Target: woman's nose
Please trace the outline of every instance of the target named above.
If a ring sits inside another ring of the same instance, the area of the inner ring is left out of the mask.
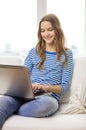
[[[45,33],[46,37],[49,33],[47,30]]]

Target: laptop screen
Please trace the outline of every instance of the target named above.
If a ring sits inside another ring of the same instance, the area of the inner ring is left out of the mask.
[[[30,74],[29,76],[27,67],[23,66],[19,66],[7,65],[0,65],[0,94],[3,95],[9,95],[15,97],[23,98],[28,99],[33,99],[34,97],[33,91],[32,90],[32,86],[30,80]]]

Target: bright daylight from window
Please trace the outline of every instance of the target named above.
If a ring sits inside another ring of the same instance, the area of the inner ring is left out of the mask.
[[[35,0],[30,0],[32,1],[26,0],[0,0],[0,55],[7,55],[5,54],[14,55],[25,55],[29,49],[33,47],[36,43],[37,39],[37,1]],[[33,6],[33,2],[34,4],[34,9]]]
[[[64,34],[65,32],[68,47],[69,47],[73,50],[74,54],[83,54],[84,52],[84,45],[85,43],[84,38],[85,34],[84,36],[85,29],[84,31],[85,25],[85,0],[53,0],[55,1],[51,0],[47,0],[47,13],[55,13],[59,18],[61,22],[61,24],[63,28]]]
[[[37,0],[30,0],[32,1],[26,0],[0,0],[0,55],[15,55],[26,56],[27,53],[32,47],[36,45],[37,41],[37,7]],[[73,50],[74,54],[83,54],[84,52],[84,36],[85,29],[84,31],[85,25],[85,0],[46,0],[47,2],[47,13],[55,13],[59,18],[61,22],[62,27],[66,37],[66,44]],[[34,2],[34,6],[33,8],[33,4]]]

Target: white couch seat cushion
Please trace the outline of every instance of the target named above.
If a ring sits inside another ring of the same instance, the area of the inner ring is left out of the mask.
[[[86,114],[73,114],[75,115],[67,114],[68,115],[61,114],[61,110],[68,104],[62,104],[61,107],[60,111],[58,112],[54,115],[50,117],[44,118],[37,118],[27,117],[23,117],[15,115],[11,116],[5,123],[2,129],[5,130],[86,130]]]

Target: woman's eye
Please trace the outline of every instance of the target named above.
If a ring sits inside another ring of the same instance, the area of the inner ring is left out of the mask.
[[[45,32],[45,30],[41,30],[41,32]]]
[[[41,32],[49,31],[53,31],[55,29],[52,28],[50,28],[46,30],[42,29],[41,28]]]
[[[48,31],[53,31],[53,29],[49,29]]]

